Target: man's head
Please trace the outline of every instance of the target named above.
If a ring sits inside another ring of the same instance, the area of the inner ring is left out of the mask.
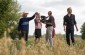
[[[52,15],[52,11],[48,11],[48,15],[51,16]]]
[[[72,8],[71,7],[67,8],[68,15],[69,14],[73,13],[72,12]]]
[[[23,12],[22,17],[28,17],[26,16],[30,13],[27,13]]]

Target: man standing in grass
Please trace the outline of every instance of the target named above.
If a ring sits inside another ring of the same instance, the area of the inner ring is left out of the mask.
[[[71,36],[72,43],[74,46],[75,41],[74,36],[74,25],[75,25],[77,32],[78,30],[76,23],[75,16],[76,15],[72,14],[72,10],[70,6],[68,9],[67,7],[67,12],[68,14],[64,16],[63,22],[64,30],[66,33],[66,40],[68,45],[70,46],[70,34]]]
[[[24,38],[26,42],[28,39],[29,27],[29,21],[30,21],[35,18],[35,14],[31,17],[27,17],[28,13],[24,13],[23,12],[22,17],[19,21],[18,30],[20,35],[19,39]]]
[[[54,22],[54,18],[52,14],[52,11],[49,11],[48,14],[48,20],[46,20],[46,29],[47,27],[46,32],[46,41],[48,42],[49,41],[51,47],[53,47],[53,43],[52,36],[53,28]]]

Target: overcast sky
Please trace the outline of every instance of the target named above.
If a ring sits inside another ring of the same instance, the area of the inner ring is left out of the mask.
[[[68,14],[67,13],[67,9],[68,7],[72,7],[73,11],[73,14],[75,14],[75,16],[79,30],[77,33],[75,29],[75,34],[80,34],[80,30],[81,26],[85,21],[85,0],[18,0],[18,1],[21,6],[21,11],[23,12],[27,12],[30,14],[28,16],[30,17],[31,16],[36,12],[38,12],[42,15],[46,15],[47,16],[48,11],[52,10],[51,11],[53,12],[53,16],[55,17],[56,26],[55,30],[56,28],[56,33],[60,33],[64,34],[65,32],[63,30],[63,19],[64,15]],[[35,25],[34,24],[34,20],[30,21],[29,35],[30,34],[31,36],[34,32],[34,29]],[[43,23],[42,34],[43,34],[47,33],[44,31],[46,31],[45,26]]]

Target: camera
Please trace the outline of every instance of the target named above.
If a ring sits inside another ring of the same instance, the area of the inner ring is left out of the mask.
[[[49,18],[45,16],[41,16],[41,22],[45,24],[46,23],[46,19]]]

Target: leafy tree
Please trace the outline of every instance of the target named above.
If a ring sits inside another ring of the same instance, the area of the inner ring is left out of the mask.
[[[15,27],[20,16],[19,10],[20,12],[20,7],[17,1],[18,0],[0,0],[0,37],[3,36],[4,32],[8,33],[10,32],[7,32],[9,28],[10,29],[11,27]]]
[[[81,31],[82,35],[82,39],[85,39],[85,21],[84,24],[82,26]]]

